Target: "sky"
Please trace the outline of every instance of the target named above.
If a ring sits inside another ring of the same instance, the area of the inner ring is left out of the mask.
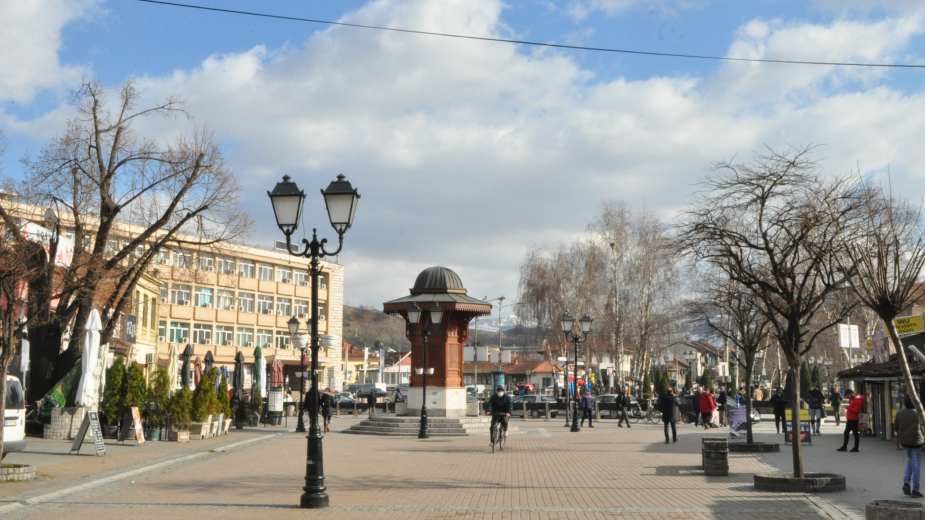
[[[61,130],[72,113],[72,93],[82,80],[94,78],[113,90],[131,78],[148,104],[173,96],[183,100],[193,119],[144,124],[139,131],[165,140],[207,127],[213,134],[243,189],[242,205],[256,223],[247,243],[267,247],[280,237],[265,193],[286,173],[307,192],[306,221],[333,238],[318,190],[342,172],[362,194],[354,227],[347,233],[341,261],[346,267],[346,303],[373,306],[406,294],[419,270],[441,264],[459,273],[472,296],[517,298],[518,268],[531,247],[555,248],[582,235],[605,200],[622,201],[676,223],[717,161],[751,158],[767,146],[784,149],[814,144],[821,174],[888,178],[899,193],[921,203],[925,157],[925,70],[735,63],[562,50],[404,34],[214,13],[121,0],[0,0],[0,128],[5,140],[0,176],[22,177],[21,158],[34,156]],[[193,3],[320,19],[556,43],[739,57],[925,64],[925,6],[914,0],[717,1],[703,0],[390,0],[326,2],[189,0]]]

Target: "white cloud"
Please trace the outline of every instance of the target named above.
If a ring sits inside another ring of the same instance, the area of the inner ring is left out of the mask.
[[[919,141],[925,122],[925,94],[903,94],[879,84],[880,74],[826,68],[729,65],[706,77],[658,76],[637,80],[600,81],[565,54],[516,48],[508,45],[359,30],[335,27],[312,35],[302,45],[275,49],[259,45],[241,52],[210,56],[195,68],[139,78],[138,87],[152,99],[181,95],[196,118],[191,124],[211,127],[222,142],[245,190],[244,202],[258,225],[256,239],[267,246],[277,234],[264,192],[284,173],[292,175],[309,195],[306,218],[330,237],[318,191],[337,173],[345,173],[363,193],[355,227],[347,235],[342,260],[347,267],[347,302],[373,304],[405,294],[420,269],[437,263],[457,269],[474,295],[515,295],[519,263],[530,246],[550,246],[580,235],[604,199],[620,199],[666,214],[676,214],[687,202],[712,163],[771,145],[824,144],[819,153],[828,171],[845,174],[859,163],[866,169],[892,168],[898,184],[907,183],[909,194],[922,194],[912,177],[925,157]],[[878,59],[895,57],[921,29],[922,21],[915,13],[866,22],[840,20],[824,25],[753,19],[740,29],[729,49],[729,55]],[[378,0],[346,17],[348,21],[490,35],[506,33],[500,1],[415,2]],[[184,121],[174,119],[147,127],[154,136],[181,131]]]
[[[708,0],[572,0],[566,12],[576,21],[581,21],[594,14],[601,13],[607,16],[615,16],[631,10],[644,9],[662,16],[675,16],[685,9],[699,8],[706,4]]]
[[[95,6],[95,0],[18,0],[0,2],[0,18],[3,28],[0,32],[0,67],[0,101],[12,101],[18,103],[29,103],[38,91],[72,85],[84,72],[81,67],[61,64],[58,55],[61,45],[61,32],[63,27]]]

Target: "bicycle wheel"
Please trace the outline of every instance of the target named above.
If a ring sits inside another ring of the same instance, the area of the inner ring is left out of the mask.
[[[498,439],[499,449],[503,452],[504,448],[506,440],[506,430],[502,429],[499,428],[499,435]]]
[[[494,453],[495,451],[495,446],[498,439],[497,434],[497,430],[498,428],[496,424],[491,426],[490,431],[490,438],[491,452]]]

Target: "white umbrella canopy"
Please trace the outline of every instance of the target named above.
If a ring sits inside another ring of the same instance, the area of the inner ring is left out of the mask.
[[[171,344],[169,348],[169,355],[167,371],[169,379],[169,389],[171,393],[177,388],[178,381],[177,379],[179,364],[178,359],[179,353],[176,344]]]
[[[99,311],[92,309],[84,331],[81,370],[81,377],[78,387],[76,404],[93,409],[97,408],[99,403],[99,383],[96,372],[98,362],[100,346],[100,333],[102,326]]]
[[[255,360],[255,376],[257,379],[257,387],[259,388],[260,398],[264,398],[267,396],[266,365],[266,360],[262,355],[262,351],[260,347],[256,347],[254,352]]]

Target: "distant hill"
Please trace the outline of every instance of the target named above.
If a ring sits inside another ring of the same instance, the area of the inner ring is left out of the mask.
[[[405,322],[400,316],[388,316],[378,309],[366,307],[356,307],[345,305],[343,309],[344,317],[343,332],[345,339],[355,345],[372,347],[379,340],[384,346],[396,348],[401,351],[407,351],[410,347],[410,343],[405,336]]]

